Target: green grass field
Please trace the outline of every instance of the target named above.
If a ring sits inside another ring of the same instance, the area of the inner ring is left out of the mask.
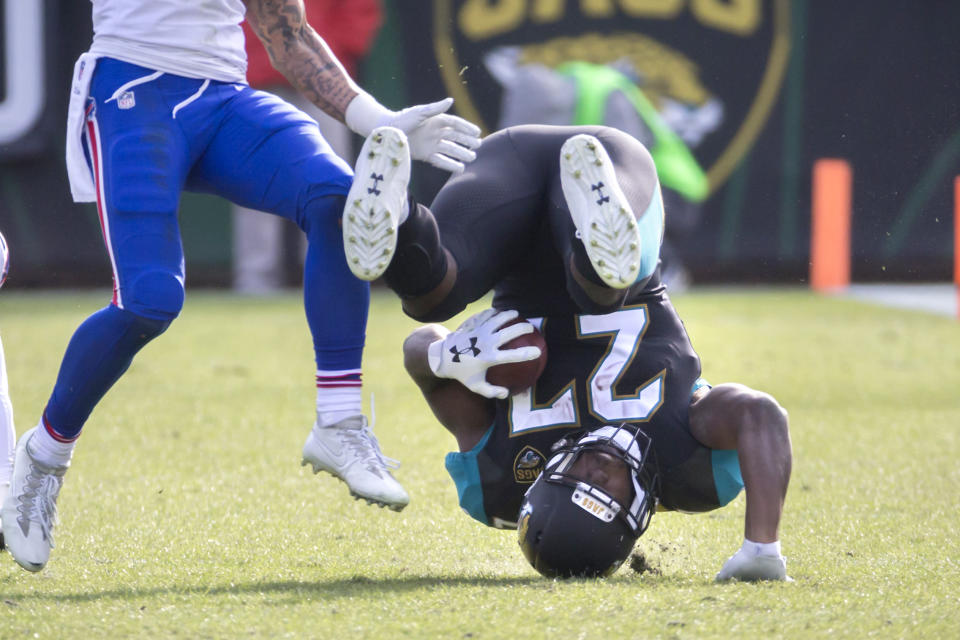
[[[401,366],[400,343],[415,325],[386,291],[374,292],[365,364],[365,388],[376,397],[378,435],[385,453],[403,460],[397,476],[412,495],[411,505],[399,514],[352,500],[343,484],[299,466],[300,450],[315,412],[312,352],[298,296],[246,300],[223,294],[192,293],[182,316],[164,336],[147,347],[88,422],[60,497],[60,523],[50,564],[41,574],[27,574],[6,555],[0,559],[0,637],[78,638],[83,637],[533,638],[736,637],[949,638],[960,632],[960,328],[953,319],[892,310],[790,290],[704,290],[675,300],[711,382],[738,381],[772,392],[790,412],[795,465],[781,533],[793,584],[714,584],[713,575],[742,541],[743,497],[721,511],[705,515],[658,514],[637,547],[656,570],[639,574],[627,567],[606,581],[549,581],[538,576],[522,559],[513,533],[485,529],[461,513],[442,459],[454,442],[435,422]],[[35,424],[52,386],[64,347],[75,325],[106,301],[107,294],[30,294],[5,290],[0,297],[0,320],[19,432]]]

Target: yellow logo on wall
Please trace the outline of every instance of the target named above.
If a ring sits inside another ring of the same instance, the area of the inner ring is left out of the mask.
[[[445,90],[455,98],[457,112],[489,131],[520,123],[572,124],[578,89],[562,71],[562,64],[575,61],[611,66],[637,85],[675,132],[685,141],[706,171],[712,192],[724,183],[766,125],[779,94],[789,55],[789,0],[433,0],[434,50]],[[606,111],[609,120],[625,110],[612,99]],[[633,131],[610,120],[603,123]]]

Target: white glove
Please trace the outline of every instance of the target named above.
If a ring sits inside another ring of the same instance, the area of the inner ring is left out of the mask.
[[[487,309],[467,319],[459,328],[442,339],[432,343],[428,348],[428,364],[437,377],[458,380],[473,392],[485,397],[504,399],[510,394],[505,387],[491,385],[486,380],[487,369],[495,365],[533,360],[540,357],[540,348],[531,346],[502,350],[500,346],[520,336],[533,332],[534,328],[529,322],[520,322],[504,327],[502,326],[518,317],[519,313],[513,310],[505,311]]]
[[[368,94],[361,92],[347,106],[345,119],[349,128],[366,138],[376,127],[389,126],[402,130],[408,138],[412,158],[427,162],[438,168],[455,173],[461,173],[464,169],[464,163],[471,162],[476,156],[474,150],[480,146],[480,129],[472,123],[459,117],[445,113],[453,103],[452,97],[430,104],[412,106],[397,112],[385,108]]]
[[[745,581],[772,580],[794,582],[786,573],[786,558],[781,555],[759,555],[749,549],[745,545],[726,561],[720,571],[716,576],[716,581],[736,580]]]

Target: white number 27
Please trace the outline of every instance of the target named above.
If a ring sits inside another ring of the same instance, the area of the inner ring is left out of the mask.
[[[664,370],[645,382],[631,393],[621,395],[614,393],[620,379],[633,361],[648,324],[647,307],[643,305],[606,314],[577,316],[579,337],[593,337],[609,336],[610,342],[606,352],[587,379],[587,405],[590,412],[603,422],[641,421],[648,420],[663,403]],[[556,396],[541,406],[534,404],[532,388],[510,397],[510,419],[511,435],[538,430],[581,425],[576,399],[575,381],[571,380]]]

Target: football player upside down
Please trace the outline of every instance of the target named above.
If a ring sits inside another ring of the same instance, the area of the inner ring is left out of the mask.
[[[721,567],[717,580],[788,580],[779,540],[779,525],[793,460],[786,412],[770,395],[739,384],[709,385],[701,376],[700,361],[659,277],[658,259],[665,214],[654,164],[642,144],[620,131],[602,127],[529,126],[511,127],[484,138],[475,161],[445,184],[429,208],[408,199],[405,178],[409,159],[403,133],[393,129],[377,129],[363,147],[344,217],[344,238],[347,260],[355,274],[367,279],[383,276],[410,317],[428,323],[412,332],[403,344],[405,366],[440,423],[455,437],[459,451],[448,454],[445,462],[465,511],[484,525],[517,529],[522,551],[535,569],[546,576],[606,576],[622,565],[657,510],[704,512],[725,506],[745,488],[746,510],[743,546]],[[531,387],[514,394],[488,381],[486,371],[494,365],[540,358],[538,347],[502,348],[505,343],[537,327],[550,351],[543,371]],[[452,332],[440,324],[492,290],[492,308],[476,314]],[[381,228],[361,223],[360,213],[385,216],[388,211],[397,224]]]

